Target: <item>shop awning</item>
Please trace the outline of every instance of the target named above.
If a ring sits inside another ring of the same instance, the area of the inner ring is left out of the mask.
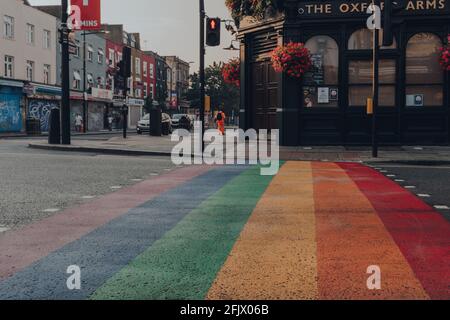
[[[81,81],[81,76],[79,72],[78,71],[74,71],[73,74],[75,80]]]

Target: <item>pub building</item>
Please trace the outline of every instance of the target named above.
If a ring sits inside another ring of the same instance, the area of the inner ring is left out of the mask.
[[[372,94],[372,58],[373,40],[372,31],[367,26],[369,0],[333,0],[315,1],[285,0],[274,10],[268,10],[262,18],[245,17],[240,21],[239,30],[241,65],[241,98],[240,127],[244,129],[280,129],[280,145],[287,146],[316,145],[370,145],[372,122],[367,114],[366,101]],[[406,0],[406,7],[393,17],[394,44],[389,47],[381,47],[379,69],[379,105],[377,109],[378,135],[380,143],[384,145],[448,145],[450,134],[450,113],[449,76],[439,64],[440,48],[447,43],[447,36],[450,32],[450,0]],[[304,43],[310,52],[313,67],[298,80],[283,73],[275,73],[271,63],[271,52],[279,45],[287,44],[291,41]]]

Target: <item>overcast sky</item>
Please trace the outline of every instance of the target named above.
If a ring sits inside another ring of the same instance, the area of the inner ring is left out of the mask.
[[[194,61],[191,72],[196,71],[198,67],[199,51],[198,47],[199,35],[198,8],[199,4],[197,0],[102,0],[102,23],[124,24],[126,32],[139,32],[141,36],[141,44],[144,49],[156,51],[162,55],[176,55],[187,62]],[[239,51],[226,51],[222,48],[230,45],[231,37],[222,27],[222,46],[215,48],[207,48],[206,60],[208,65],[215,61],[226,61],[230,58],[238,55]],[[207,16],[231,19],[223,0],[205,0]],[[49,5],[60,4],[61,0],[29,0],[32,5]]]

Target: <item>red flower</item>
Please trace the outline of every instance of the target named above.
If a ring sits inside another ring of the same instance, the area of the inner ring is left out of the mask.
[[[288,75],[295,78],[300,78],[310,68],[312,64],[309,50],[305,48],[303,43],[291,42],[284,46],[279,46],[273,51],[271,55],[273,67],[275,71],[280,73],[284,72]]]
[[[231,60],[223,66],[222,71],[222,75],[225,82],[225,83],[232,84],[237,85],[235,86],[240,86],[240,62],[239,58],[236,58]]]

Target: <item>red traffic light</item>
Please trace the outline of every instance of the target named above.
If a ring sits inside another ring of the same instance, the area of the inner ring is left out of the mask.
[[[210,28],[211,30],[215,30],[217,26],[216,20],[212,19],[211,21],[210,19]]]

